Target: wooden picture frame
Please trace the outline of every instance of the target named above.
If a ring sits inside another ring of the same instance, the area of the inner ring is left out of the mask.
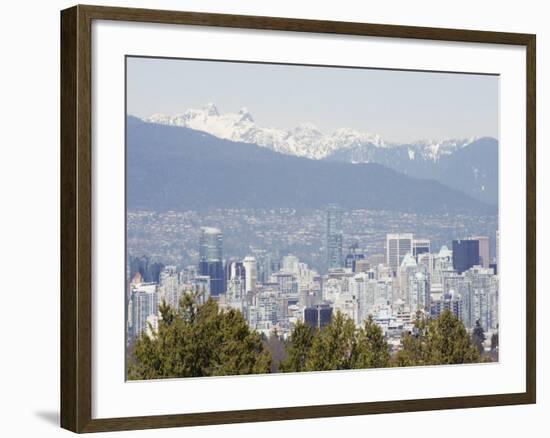
[[[310,20],[283,18],[88,6],[78,6],[61,11],[61,427],[76,432],[90,432],[266,421],[479,407],[536,403],[536,155],[535,140],[536,82],[535,75],[536,35],[496,32]],[[93,20],[106,20],[301,32],[496,44],[522,46],[526,48],[526,86],[527,203],[526,218],[527,222],[526,345],[526,391],[521,393],[373,402],[169,415],[98,419],[92,418],[92,232],[92,157],[91,153],[92,117],[91,71],[92,67],[92,24]]]

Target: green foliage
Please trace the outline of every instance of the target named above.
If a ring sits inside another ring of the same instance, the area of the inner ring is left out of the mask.
[[[483,344],[486,339],[486,336],[482,326],[481,325],[479,320],[477,320],[472,335],[472,341],[477,348],[480,355],[483,353],[484,349]]]
[[[173,309],[163,303],[159,309],[161,317],[157,332],[151,338],[144,334],[135,343],[132,360],[129,366],[128,379],[145,379],[226,375],[269,373],[271,363],[271,356],[264,348],[259,334],[251,331],[241,313],[234,310],[220,311],[215,301],[211,300],[199,306],[193,296],[187,294],[182,298],[178,311]]]
[[[302,322],[296,324],[290,338],[287,347],[287,358],[280,363],[279,369],[283,372],[298,372],[306,370],[306,362],[313,343],[315,332],[315,330]]]
[[[480,361],[479,341],[483,342],[485,335],[478,323],[471,339],[462,322],[449,311],[445,311],[436,319],[430,319],[419,313],[416,318],[414,332],[402,337],[402,349],[392,357],[382,329],[370,317],[357,329],[353,320],[340,312],[335,313],[332,322],[322,329],[313,328],[301,322],[297,324],[285,343],[274,331],[268,338],[251,330],[240,312],[232,309],[220,311],[215,301],[209,300],[200,306],[191,294],[187,294],[182,298],[178,311],[163,303],[159,307],[160,314],[158,331],[150,337],[144,334],[135,343],[129,362],[128,379],[145,379],[267,373],[280,371],[291,372],[373,368],[393,366],[412,366],[471,363]],[[492,337],[492,349],[498,345],[498,333]]]
[[[427,342],[430,364],[450,364],[471,363],[479,360],[479,354],[476,349],[471,343],[467,332],[461,320],[450,311],[446,311],[441,314],[439,318],[430,322],[427,335]]]
[[[356,339],[355,346],[351,368],[357,369],[366,368],[382,368],[390,366],[390,356],[389,349],[382,330],[373,320],[370,315],[356,335]]]
[[[356,342],[355,333],[355,325],[352,319],[339,312],[337,312],[331,323],[322,330],[317,332],[315,336],[305,364],[305,370],[310,371],[339,370],[346,369],[350,369],[352,365],[352,360]]]
[[[437,365],[470,363],[479,362],[480,356],[476,345],[472,344],[462,321],[451,312],[446,310],[436,319],[418,318],[415,324],[415,330],[413,334],[405,335],[402,340],[402,349],[395,355],[394,362],[395,366]]]
[[[280,371],[280,365],[287,357],[286,344],[282,337],[278,333],[275,329],[270,333],[270,336],[263,340],[263,344],[266,349],[271,355],[272,359],[271,364],[271,373],[276,373]]]
[[[370,317],[360,329],[356,329],[354,321],[344,314],[337,312],[330,324],[321,330],[314,329],[302,323],[298,323],[293,331],[287,347],[288,358],[281,363],[280,369],[285,372],[335,370],[382,367],[390,366],[390,358],[389,349],[383,333],[379,326]]]
[[[498,332],[496,332],[492,334],[491,339],[491,351],[496,351],[499,345],[499,336]]]

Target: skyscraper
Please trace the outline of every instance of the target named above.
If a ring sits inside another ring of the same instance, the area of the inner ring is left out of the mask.
[[[343,264],[343,253],[342,249],[343,243],[342,214],[341,208],[335,205],[332,205],[327,208],[326,215],[326,237],[327,259],[327,269],[333,269],[342,268]]]
[[[404,258],[407,253],[413,254],[413,233],[398,233],[396,234],[387,234],[386,239],[386,261],[391,270],[393,275],[395,275]]]
[[[157,287],[156,283],[142,283],[137,285],[136,285],[132,291],[131,300],[131,320],[132,324],[131,331],[133,337],[137,338],[147,329],[147,319],[149,316],[157,314]]]
[[[349,248],[348,254],[346,256],[344,262],[344,267],[350,269],[354,272],[356,272],[356,261],[361,260],[365,259],[365,255],[359,252],[358,249],[358,245],[356,244],[352,244]]]
[[[490,244],[489,237],[485,236],[476,236],[470,238],[473,240],[477,240],[479,243],[479,265],[485,268],[489,268],[490,262]]]
[[[226,287],[227,301],[232,304],[241,303],[240,309],[242,310],[242,301],[245,294],[246,274],[244,265],[242,261],[234,261],[227,264],[226,269],[227,273],[226,278]]]
[[[182,291],[180,287],[178,272],[175,266],[166,266],[160,274],[159,278],[158,299],[159,303],[164,302],[169,305],[174,309],[179,309],[179,302]]]
[[[242,261],[232,261],[234,262],[228,264],[227,271],[228,271],[227,280],[235,279],[236,278],[240,279],[244,281],[246,277],[245,269],[244,265]]]
[[[203,276],[210,276],[210,295],[217,296],[225,292],[222,251],[223,245],[223,236],[220,229],[211,227],[201,227],[201,232],[199,242],[199,274]]]
[[[431,248],[430,241],[429,239],[414,239],[413,242],[413,251],[412,256],[417,257],[418,255],[431,252]]]
[[[430,313],[430,283],[428,275],[420,270],[408,278],[409,282],[408,286],[409,292],[409,303],[411,310],[415,312],[419,310]]]
[[[299,258],[291,254],[288,255],[283,257],[282,262],[282,270],[289,273],[296,275],[298,274],[299,268]]]
[[[304,323],[310,327],[316,328],[320,329],[325,327],[331,322],[332,318],[333,308],[328,304],[318,304],[311,307],[306,307],[304,310]]]
[[[257,262],[255,258],[251,256],[246,256],[242,262],[245,270],[245,293],[253,292],[256,286],[257,276]]]
[[[460,273],[460,274],[474,266],[479,265],[480,261],[479,246],[479,241],[471,239],[463,239],[461,240],[453,240],[453,269]]]

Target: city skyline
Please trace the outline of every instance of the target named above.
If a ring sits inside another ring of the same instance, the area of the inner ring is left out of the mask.
[[[127,379],[165,378],[498,362],[499,292],[498,77],[485,75],[127,57],[126,174],[126,331]],[[472,137],[407,143],[425,137]]]
[[[159,326],[158,309],[165,304],[179,310],[184,296],[191,294],[202,306],[213,298],[221,309],[236,310],[241,314],[251,330],[260,333],[268,339],[276,335],[288,340],[300,321],[312,329],[323,330],[340,317],[348,318],[359,330],[369,318],[381,329],[392,358],[401,355],[403,337],[414,331],[419,312],[431,319],[438,319],[447,313],[460,320],[472,337],[479,329],[491,336],[491,360],[498,357],[493,349],[494,337],[499,332],[497,258],[492,258],[488,267],[484,267],[483,245],[497,237],[482,236],[458,237],[439,249],[433,248],[429,236],[418,236],[413,233],[386,233],[386,254],[364,255],[358,246],[351,246],[344,258],[343,239],[331,239],[331,234],[341,232],[338,206],[330,205],[326,210],[326,242],[333,245],[327,248],[326,270],[318,273],[291,253],[274,258],[262,248],[242,258],[226,253],[223,248],[223,230],[207,225],[200,226],[199,251],[195,266],[182,267],[155,265],[156,274],[150,274],[146,282],[137,264],[130,272],[130,312],[132,316],[128,336],[130,344],[144,336],[154,339]],[[212,286],[220,271],[224,277],[219,286]],[[211,266],[204,268],[205,261],[216,264],[213,277]],[[479,348],[489,354],[483,341]],[[334,254],[343,254],[335,260]]]

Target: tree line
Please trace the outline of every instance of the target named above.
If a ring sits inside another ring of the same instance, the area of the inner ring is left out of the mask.
[[[420,313],[416,315],[413,332],[403,335],[401,349],[393,355],[381,328],[369,316],[362,326],[357,327],[351,318],[337,311],[329,324],[321,329],[313,328],[302,322],[296,324],[288,339],[284,340],[274,332],[267,338],[249,327],[241,312],[234,309],[220,309],[215,301],[210,299],[205,304],[198,304],[192,295],[184,295],[177,310],[163,303],[159,307],[160,316],[157,329],[151,335],[143,334],[135,341],[128,358],[128,378],[132,380],[184,377],[193,377],[286,372],[337,370],[473,363],[492,359],[483,353],[484,332],[479,322],[470,336],[461,321],[451,311],[445,311],[437,318],[428,318]],[[491,339],[492,349],[498,349],[498,336]]]

